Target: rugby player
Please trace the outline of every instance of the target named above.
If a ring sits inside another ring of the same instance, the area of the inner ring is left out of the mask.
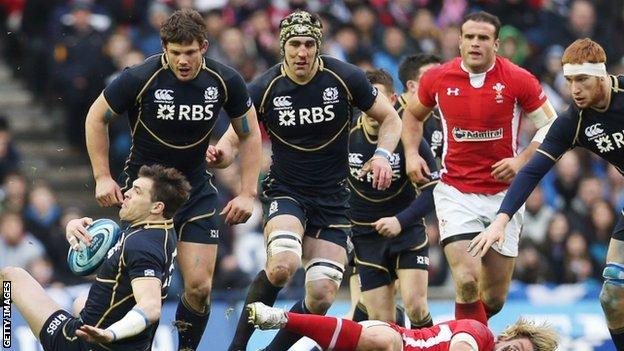
[[[184,281],[184,292],[180,297],[176,314],[179,349],[192,350],[197,348],[207,323],[210,311],[210,295],[219,239],[219,223],[216,215],[222,214],[228,224],[244,223],[251,214],[256,193],[261,157],[261,140],[255,112],[242,77],[233,69],[204,56],[208,47],[205,22],[196,10],[184,9],[175,12],[164,22],[160,32],[164,52],[148,58],[141,64],[125,70],[107,86],[91,107],[86,119],[86,140],[96,185],[95,197],[101,206],[120,205],[122,192],[132,184],[141,165],[158,163],[178,169],[186,176],[192,187],[190,199],[173,218],[178,237],[178,262]],[[207,164],[218,167],[225,167],[232,159],[216,158],[207,152],[211,132],[222,108],[230,116],[231,130],[219,148],[230,147],[232,155],[240,148],[241,170],[241,191],[219,214],[217,192],[212,182],[212,175],[206,170]],[[108,158],[109,144],[107,126],[111,119],[127,111],[132,134],[132,148],[117,184],[110,173]]]
[[[496,55],[499,45],[498,36],[500,20],[485,11],[466,15],[461,27],[460,48],[461,56],[449,62],[428,70],[420,79],[417,97],[410,100],[403,114],[404,127],[402,140],[405,152],[407,174],[417,183],[427,182],[425,175],[429,172],[426,162],[419,156],[418,149],[423,132],[423,122],[437,104],[442,122],[445,143],[442,158],[441,181],[433,191],[442,245],[455,282],[456,294],[455,319],[475,319],[487,325],[487,319],[501,310],[506,300],[517,254],[523,211],[518,212],[506,230],[507,239],[504,246],[495,245],[483,258],[475,258],[467,252],[468,243],[494,219],[509,183],[516,173],[534,152],[556,117],[555,110],[548,101],[537,79],[527,71]],[[538,129],[530,145],[518,154],[518,134],[522,112],[532,120]]]
[[[332,303],[342,279],[346,257],[345,249],[350,226],[347,214],[349,194],[346,184],[349,128],[355,106],[380,123],[378,141],[374,156],[363,165],[362,173],[372,172],[372,187],[383,190],[390,185],[392,173],[389,161],[400,137],[401,121],[389,101],[369,83],[363,71],[354,66],[320,54],[322,27],[319,17],[304,11],[295,11],[280,22],[280,43],[283,60],[252,82],[249,91],[259,116],[272,142],[273,160],[268,176],[263,181],[263,197],[265,221],[264,232],[267,243],[267,261],[265,269],[258,274],[249,288],[246,303],[260,301],[272,306],[283,286],[287,284],[301,264],[302,256],[306,261],[306,296],[292,307],[294,312],[324,314]],[[247,312],[243,309],[230,350],[244,350],[254,329],[247,323]],[[301,336],[282,330],[265,350],[286,350]]]
[[[605,64],[607,59],[604,49],[591,39],[586,38],[577,40],[567,47],[562,56],[563,71],[575,106],[558,118],[535,154],[516,176],[503,200],[495,220],[480,234],[472,240],[469,248],[474,255],[483,257],[493,245],[502,246],[507,239],[503,234],[510,219],[524,203],[530,194],[544,176],[567,151],[576,147],[583,147],[613,165],[620,173],[624,173],[624,77],[607,74]],[[624,213],[623,211],[611,235],[603,276],[605,280],[600,295],[600,300],[611,336],[618,350],[624,350],[624,252]]]
[[[418,187],[419,194],[416,199],[416,189],[405,173],[405,161],[401,143],[397,146],[390,161],[393,172],[392,186],[385,190],[378,190],[372,187],[370,174],[361,176],[361,168],[366,160],[373,154],[377,145],[378,123],[366,114],[362,114],[357,118],[355,126],[351,129],[349,139],[349,186],[351,190],[350,211],[355,258],[363,300],[354,316],[353,320],[372,319],[396,323],[395,300],[395,282],[398,278],[402,298],[412,329],[432,325],[432,320],[427,308],[428,264],[428,244],[423,217],[434,209],[432,190],[437,182],[437,165],[427,143],[422,140],[420,153],[428,160],[430,169],[434,171],[431,181]],[[397,100],[392,77],[382,69],[366,72],[368,80],[394,104]],[[363,314],[364,307],[367,314]]]
[[[480,322],[468,319],[448,321],[431,327],[418,329],[408,329],[389,323],[378,321],[367,321],[359,323],[350,320],[333,317],[299,314],[268,306],[258,302],[246,306],[250,312],[249,322],[260,329],[286,329],[313,339],[325,350],[342,351],[553,351],[557,348],[558,338],[555,332],[545,324],[537,325],[522,319],[507,328],[495,339],[491,331]]]
[[[105,260],[98,269],[96,279],[90,289],[87,299],[77,299],[74,304],[74,315],[64,310],[46,293],[38,282],[23,269],[14,267],[5,267],[0,272],[0,281],[11,281],[13,293],[11,299],[46,351],[129,350],[150,350],[160,317],[162,302],[167,294],[176,255],[176,234],[172,219],[175,212],[187,201],[191,187],[182,174],[176,170],[158,165],[140,167],[138,177],[124,194],[124,199],[119,214],[120,220],[131,224],[125,229],[116,245],[110,249]],[[86,228],[92,222],[91,218],[86,217],[68,222],[65,236],[73,247],[79,246],[77,242],[90,243]]]

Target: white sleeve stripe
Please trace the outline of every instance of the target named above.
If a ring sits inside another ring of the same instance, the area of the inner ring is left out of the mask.
[[[452,346],[458,343],[463,342],[469,344],[472,350],[475,351],[479,351],[478,345],[474,337],[471,335],[467,333],[463,332],[457,334],[452,337],[450,342],[450,346]]]
[[[333,351],[333,349],[336,344],[341,330],[342,324],[342,319],[340,318],[336,318],[337,322],[336,327],[332,336],[332,338],[327,350],[329,351]]]

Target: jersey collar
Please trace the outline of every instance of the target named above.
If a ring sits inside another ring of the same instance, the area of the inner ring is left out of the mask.
[[[169,229],[173,228],[173,220],[171,219],[163,219],[165,220],[151,221],[138,221],[131,224],[130,228],[142,227],[145,229],[153,229],[151,228],[160,229]]]

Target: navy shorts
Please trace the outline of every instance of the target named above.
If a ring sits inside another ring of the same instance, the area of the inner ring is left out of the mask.
[[[355,249],[355,260],[361,283],[361,290],[366,291],[391,284],[397,277],[397,269],[419,269],[426,270],[429,265],[428,250],[428,242],[424,227],[420,226],[413,226],[406,228],[396,237],[388,239],[382,236],[371,226],[354,225],[352,239]]]
[[[75,336],[75,331],[83,325],[82,320],[73,316],[69,312],[62,310],[58,310],[49,317],[43,325],[39,334],[39,338],[44,351],[71,351],[104,350],[103,348],[99,348]]]
[[[623,208],[620,212],[619,218],[613,230],[612,234],[612,238],[617,240],[624,241],[624,210]]]
[[[342,187],[332,193],[326,194],[311,195],[303,194],[288,186],[281,184],[275,179],[268,176],[263,182],[263,190],[261,198],[263,205],[264,220],[265,224],[271,219],[279,215],[291,215],[298,218],[304,228],[304,234],[342,246],[347,250],[347,239],[350,233],[351,224],[347,215],[350,192],[348,188]]]
[[[174,225],[179,241],[206,244],[218,244],[219,239],[218,196],[216,187],[212,183],[212,177],[210,174],[205,181],[201,182],[193,187],[188,201],[178,210],[174,216]],[[130,183],[129,179],[136,179],[136,174],[139,170],[134,170],[130,167],[121,174],[119,184],[125,188]]]

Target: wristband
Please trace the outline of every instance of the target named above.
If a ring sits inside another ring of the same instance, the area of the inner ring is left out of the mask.
[[[381,156],[385,158],[386,158],[389,162],[392,156],[392,153],[384,148],[379,147],[375,149],[374,156]]]
[[[122,339],[136,335],[140,333],[146,329],[149,324],[149,322],[144,312],[137,306],[136,306],[131,310],[120,320],[109,326],[109,327],[105,329],[113,333],[114,340]]]

